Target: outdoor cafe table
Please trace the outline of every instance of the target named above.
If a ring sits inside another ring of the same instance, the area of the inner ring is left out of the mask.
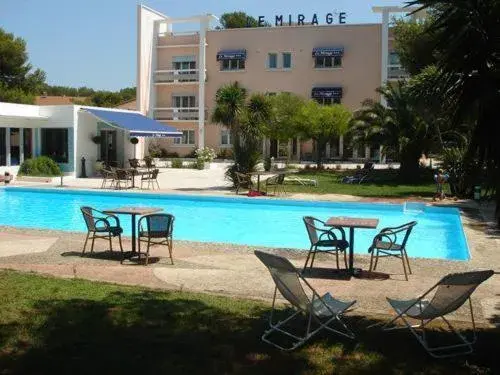
[[[131,215],[131,223],[132,227],[131,231],[132,243],[132,252],[131,256],[134,256],[136,253],[136,217],[137,215],[141,216],[156,213],[164,210],[161,208],[148,207],[128,206],[124,206],[122,207],[114,208],[103,210],[104,213],[109,214],[127,215]]]
[[[355,276],[355,270],[353,266],[354,240],[354,228],[374,229],[378,226],[379,220],[375,218],[365,218],[343,217],[331,217],[326,221],[326,226],[333,226],[349,228],[349,265],[348,274]]]
[[[135,188],[135,176],[141,176],[146,175],[151,173],[151,170],[147,169],[128,168],[125,170],[127,171],[131,174],[132,180],[132,188]]]

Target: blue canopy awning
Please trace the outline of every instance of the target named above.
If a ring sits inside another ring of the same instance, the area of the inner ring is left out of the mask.
[[[318,87],[312,89],[312,95],[311,93],[312,98],[342,98],[342,87]]]
[[[182,133],[173,127],[168,125],[163,124],[140,114],[136,112],[127,112],[106,110],[104,109],[82,108],[87,112],[93,115],[111,126],[117,127],[130,132],[130,137],[181,137]]]
[[[240,49],[236,50],[223,50],[218,52],[217,55],[217,61],[231,59],[241,59],[246,60],[246,50],[244,49]]]
[[[344,52],[344,48],[342,47],[320,47],[316,48],[313,48],[312,55],[314,57],[324,57],[339,56],[343,56]]]

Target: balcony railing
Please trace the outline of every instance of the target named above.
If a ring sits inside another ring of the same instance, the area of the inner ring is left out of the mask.
[[[409,78],[409,74],[403,69],[401,65],[388,65],[388,79],[404,79]]]
[[[188,107],[184,108],[180,107],[160,107],[155,109],[155,120],[185,121],[198,120],[199,116],[199,107]]]
[[[199,69],[187,69],[183,70],[155,70],[155,83],[178,83],[195,82],[199,82]]]

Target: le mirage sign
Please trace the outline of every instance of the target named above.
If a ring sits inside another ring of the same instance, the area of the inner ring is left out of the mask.
[[[346,24],[346,12],[334,12],[332,13],[327,13],[326,15],[322,16],[315,13],[308,17],[303,14],[297,14],[296,16],[291,14],[285,15],[274,15],[274,26],[281,26],[304,25],[314,25],[325,24],[329,25],[337,23],[338,24]],[[265,16],[258,16],[258,27],[267,26],[273,23],[268,21]]]

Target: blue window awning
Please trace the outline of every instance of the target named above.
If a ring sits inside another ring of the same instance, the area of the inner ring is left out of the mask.
[[[93,115],[101,120],[111,126],[120,128],[129,132],[131,137],[181,137],[182,133],[173,127],[156,121],[136,112],[128,112],[105,110],[106,109],[81,108],[85,111]]]
[[[339,56],[343,56],[344,52],[344,48],[342,47],[320,47],[316,48],[313,48],[312,55],[314,57],[324,57]]]
[[[312,89],[312,95],[311,93],[312,98],[342,98],[342,87],[318,87]]]
[[[223,60],[234,59],[241,59],[246,60],[246,50],[244,49],[240,49],[236,50],[222,50],[217,53],[217,61]]]

